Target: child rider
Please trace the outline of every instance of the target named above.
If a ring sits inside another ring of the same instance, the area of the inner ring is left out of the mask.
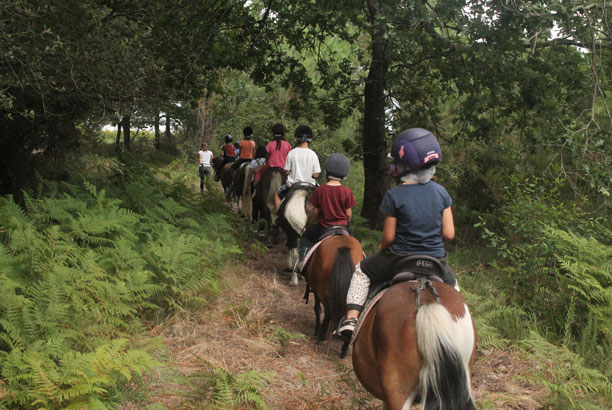
[[[451,198],[445,189],[431,179],[435,172],[435,166],[441,159],[440,146],[432,133],[422,128],[413,128],[402,132],[393,142],[391,153],[394,161],[389,173],[400,180],[400,184],[386,192],[379,209],[385,214],[383,230],[378,252],[364,259],[356,266],[347,295],[347,314],[336,332],[347,338],[351,337],[368,294],[370,283],[390,280],[395,272],[394,268],[396,263],[407,255],[428,255],[438,258],[444,267],[443,281],[457,288],[457,283],[453,273],[448,264],[443,242],[453,240],[455,233],[451,204]]]
[[[318,239],[326,228],[333,226],[346,226],[347,230],[352,214],[352,209],[356,203],[355,198],[351,189],[341,184],[341,180],[345,179],[348,176],[350,168],[350,161],[346,156],[340,153],[334,153],[329,156],[325,163],[326,176],[328,181],[326,184],[318,187],[313,191],[309,199],[309,203],[312,207],[313,218],[316,218],[317,222],[306,229],[302,236],[300,247],[300,259],[298,267],[301,270],[305,256],[308,250]]]
[[[276,207],[278,208],[282,199],[286,194],[290,186],[299,182],[305,182],[316,186],[316,179],[321,171],[317,154],[309,147],[313,137],[313,131],[308,125],[299,125],[296,130],[294,136],[297,142],[297,146],[288,153],[284,168],[287,178],[286,182],[275,195]]]

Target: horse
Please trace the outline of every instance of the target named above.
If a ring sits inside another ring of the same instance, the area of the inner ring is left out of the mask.
[[[223,166],[223,158],[219,157],[215,157],[212,163],[214,168],[219,175],[225,194],[225,198],[227,202],[231,202],[233,196],[231,191],[232,179],[232,174],[231,169],[232,163],[227,163]]]
[[[316,188],[313,184],[301,182],[292,185],[289,190],[284,200],[279,208],[278,215],[279,225],[287,237],[286,245],[289,251],[287,258],[287,268],[293,273],[289,284],[292,286],[298,286],[298,277],[297,272],[294,268],[299,258],[298,241],[307,226],[309,222],[309,216],[306,211],[306,201],[311,192]]]
[[[251,198],[244,195],[245,187],[247,183],[247,178],[249,173],[249,162],[243,162],[234,171],[231,188],[232,192],[232,197],[235,201],[241,216],[247,216],[243,211],[245,201],[246,202],[250,202]],[[250,186],[250,181],[248,183]]]
[[[340,321],[346,309],[346,296],[356,264],[364,258],[364,254],[360,242],[353,236],[342,234],[335,234],[331,231],[332,235],[326,237],[326,232],[321,236],[325,237],[320,243],[313,246],[314,250],[306,262],[303,271],[307,286],[304,297],[307,303],[310,292],[314,293],[315,299],[314,305],[315,319],[315,336],[321,341],[325,340],[331,322],[333,328],[337,328]],[[341,358],[345,357],[350,341],[344,341],[340,355]],[[321,311],[321,303],[324,308],[324,318],[322,324],[320,319]]]
[[[406,281],[391,286],[375,303],[361,320],[353,338],[352,360],[355,373],[365,389],[383,401],[386,409],[410,409],[413,402],[420,400],[423,409],[443,409],[466,410],[475,409],[470,387],[470,369],[473,363],[477,342],[477,335],[467,303],[461,294],[449,284],[424,279],[417,281]]]
[[[253,199],[253,207],[256,211],[257,219],[261,218],[267,221],[266,228],[266,236],[271,239],[277,235],[272,232],[272,227],[276,220],[277,216],[275,198],[275,194],[286,181],[286,175],[282,169],[278,168],[268,168],[262,175],[256,186],[255,196]]]
[[[244,179],[242,185],[241,196],[242,200],[241,207],[240,211],[242,216],[246,218],[249,221],[253,220],[253,209],[252,188],[252,184],[255,174],[260,167],[252,169],[247,166],[245,170]]]

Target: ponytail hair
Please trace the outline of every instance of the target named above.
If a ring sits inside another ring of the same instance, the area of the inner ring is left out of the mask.
[[[274,124],[271,128],[271,131],[275,141],[276,141],[276,150],[280,150],[281,148],[281,141],[283,140],[285,132],[285,128],[283,124],[279,123],[276,123],[278,124]]]

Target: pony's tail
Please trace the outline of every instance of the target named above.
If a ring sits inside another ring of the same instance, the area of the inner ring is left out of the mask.
[[[470,383],[469,363],[474,341],[474,336],[471,317],[466,305],[464,316],[455,321],[444,306],[438,303],[431,303],[419,307],[416,320],[416,329],[418,341],[418,346],[423,362],[419,377],[419,391],[421,399],[422,409],[427,410],[439,409],[452,410],[471,410],[475,408],[471,394]]]
[[[330,306],[332,323],[333,329],[337,327],[346,310],[346,298],[355,267],[350,247],[340,247],[337,251],[332,268],[331,281],[331,297]]]

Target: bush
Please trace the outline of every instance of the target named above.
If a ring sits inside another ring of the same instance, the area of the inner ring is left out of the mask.
[[[581,352],[593,364],[609,363],[611,347],[610,341],[611,323],[609,319],[612,293],[612,276],[609,264],[611,248],[597,240],[610,241],[610,234],[602,220],[588,216],[579,207],[560,198],[561,186],[559,181],[548,182],[540,179],[522,180],[512,177],[507,188],[503,206],[498,210],[496,218],[488,221],[482,220],[477,225],[501,259],[501,266],[494,278],[496,288],[506,295],[508,304],[521,308],[554,338]],[[591,338],[587,349],[584,339]]]

